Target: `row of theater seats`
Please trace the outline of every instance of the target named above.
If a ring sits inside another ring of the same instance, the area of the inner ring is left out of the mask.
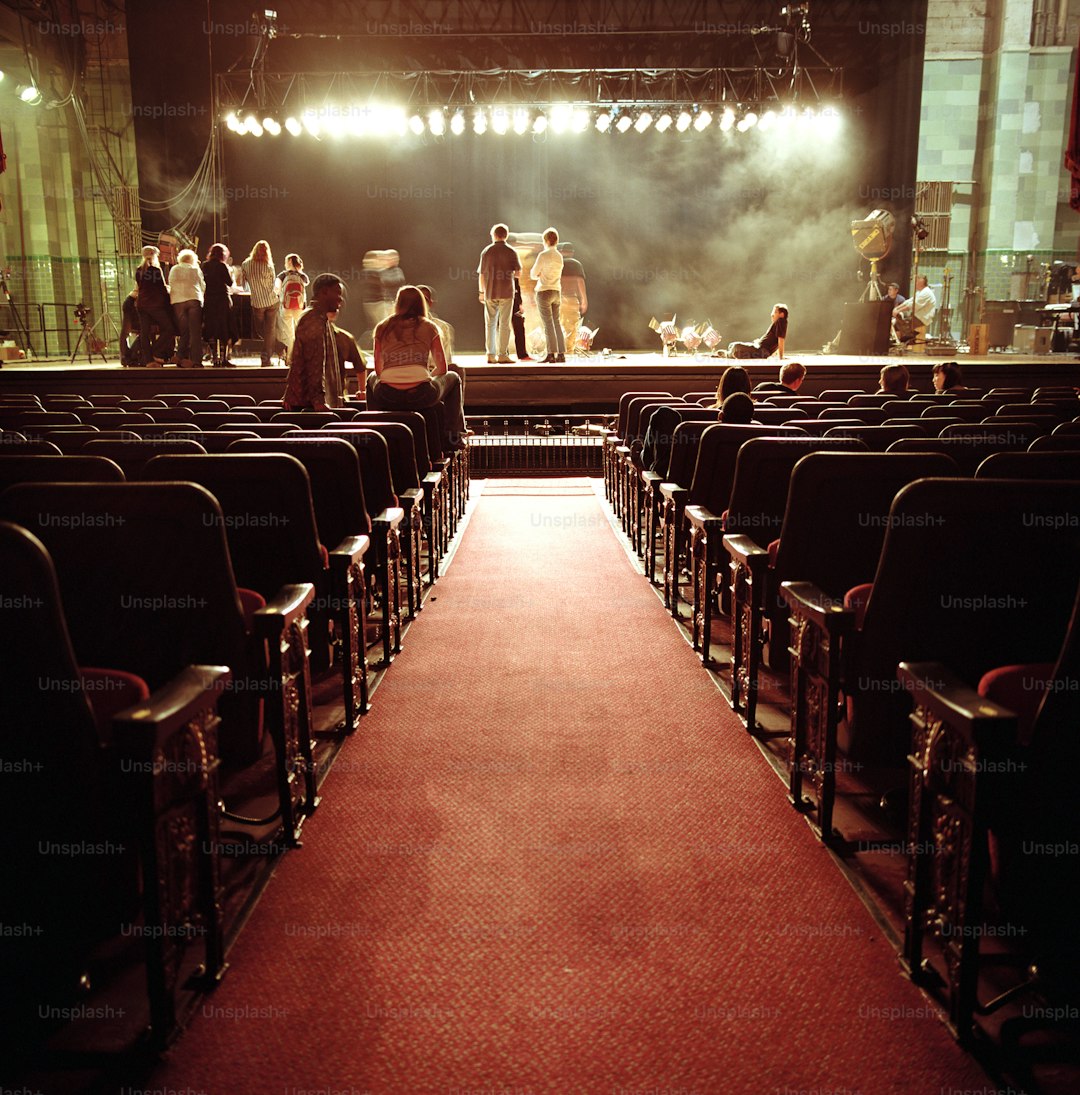
[[[439,413],[378,414],[355,407],[323,414],[285,414],[269,406],[222,410],[207,421],[194,398],[179,395],[104,412],[85,399],[58,413],[28,401],[0,399],[0,596],[12,648],[3,661],[5,728],[3,758],[12,776],[3,797],[11,876],[0,911],[0,923],[26,927],[1,939],[5,992],[4,1041],[16,1046],[32,1042],[53,1026],[40,1015],[70,1015],[88,970],[132,932],[144,938],[151,1038],[163,1046],[174,1029],[180,984],[212,986],[225,970],[222,859],[255,834],[270,847],[294,846],[318,801],[313,746],[317,733],[340,739],[356,730],[368,708],[370,646],[376,668],[387,668],[401,646],[402,621],[421,611],[424,586],[434,583],[467,499],[468,451],[444,445]],[[191,414],[187,422],[151,423],[150,414]],[[266,817],[246,816],[260,798],[269,801]]]
[[[956,422],[945,434],[923,427],[970,405],[986,418],[1002,394],[1015,406],[1019,394],[994,392],[977,401],[905,401],[920,416],[897,424],[915,427],[903,440],[875,434],[894,425],[836,424],[827,400],[818,400],[781,424],[718,425],[715,410],[664,393],[627,393],[605,448],[605,491],[652,582],[660,548],[665,603],[676,618],[688,603],[691,638],[704,663],[729,674],[730,702],[751,732],[758,733],[757,702],[765,668],[790,709],[789,797],[827,843],[845,848],[833,819],[838,770],[871,772],[881,785],[908,786],[909,865],[905,961],[912,977],[924,979],[924,939],[934,936],[948,988],[950,1020],[958,1038],[972,1033],[984,891],[989,879],[999,915],[1023,920],[1035,956],[1080,987],[1080,940],[1068,898],[1080,881],[1076,863],[1052,852],[1080,842],[1080,814],[1072,777],[1080,746],[1080,600],[1080,399],[1060,393],[1019,403],[1027,411],[1004,426]],[[728,663],[713,661],[716,605],[730,620]]]

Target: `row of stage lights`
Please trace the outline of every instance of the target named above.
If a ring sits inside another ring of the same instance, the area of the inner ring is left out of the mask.
[[[278,136],[284,131],[298,137],[306,132],[315,137],[421,135],[426,132],[436,136],[463,134],[470,125],[474,133],[518,134],[581,133],[593,127],[597,132],[658,131],[705,131],[715,122],[719,130],[745,132],[756,127],[764,131],[778,124],[799,124],[825,137],[839,130],[841,117],[836,107],[788,107],[777,110],[718,108],[715,114],[705,106],[676,110],[643,108],[636,110],[613,108],[593,114],[585,107],[556,106],[546,111],[534,111],[527,108],[475,108],[471,110],[434,108],[424,115],[386,106],[311,109],[280,121],[277,117],[230,111],[225,118],[227,129],[237,134]]]

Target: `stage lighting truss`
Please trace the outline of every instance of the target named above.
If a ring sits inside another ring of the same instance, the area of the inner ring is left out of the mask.
[[[600,133],[655,132],[702,133],[713,127],[723,134],[765,131],[785,123],[824,137],[836,132],[842,124],[842,69],[824,64],[818,67],[798,66],[780,79],[765,65],[735,69],[530,70],[355,73],[262,73],[256,91],[245,74],[227,73],[216,76],[216,97],[226,129],[238,135],[340,137],[455,137],[470,129],[475,135],[574,135],[593,129]]]

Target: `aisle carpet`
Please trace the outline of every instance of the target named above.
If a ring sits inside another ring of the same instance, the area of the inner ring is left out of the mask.
[[[581,480],[564,486],[488,482],[456,556],[379,690],[359,733],[346,744],[323,788],[323,804],[305,828],[303,849],[288,854],[233,950],[228,977],[145,1087],[210,1095],[607,1093],[611,1095],[703,1095],[707,1093],[937,1095],[952,1090],[993,1090],[983,1073],[952,1043],[933,1006],[902,978],[892,947],[785,798],[781,787],[620,545],[602,505]]]

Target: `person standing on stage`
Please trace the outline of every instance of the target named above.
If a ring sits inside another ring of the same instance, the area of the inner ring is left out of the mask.
[[[143,262],[136,270],[135,277],[137,291],[136,306],[138,313],[140,336],[139,347],[141,364],[148,367],[162,367],[166,359],[172,357],[175,344],[175,328],[169,302],[168,290],[160,264],[158,247],[149,245],[142,248]],[[151,324],[157,324],[159,334],[152,348],[150,341]]]
[[[565,363],[565,343],[560,321],[560,305],[563,259],[557,248],[559,233],[551,226],[543,234],[545,246],[536,259],[531,271],[531,277],[537,281],[537,306],[544,329],[547,353],[543,363]]]
[[[224,244],[216,243],[210,248],[202,270],[205,285],[203,315],[203,337],[210,344],[213,367],[226,367],[232,364],[228,358],[228,345],[232,337],[231,324],[232,303],[230,293],[233,283],[232,273],[227,263],[228,252]]]
[[[731,342],[725,356],[732,358],[747,359],[768,359],[775,351],[781,360],[784,356],[784,348],[788,325],[788,307],[782,303],[776,303],[771,314],[771,325],[765,334],[752,342]]]
[[[916,279],[914,297],[905,301],[894,309],[893,316],[897,318],[913,315],[914,333],[903,340],[925,343],[927,330],[932,322],[937,310],[937,302],[936,297],[925,276],[919,275]]]
[[[311,304],[298,321],[289,364],[289,369],[283,403],[288,410],[326,410],[344,405],[344,366],[337,331],[332,318],[339,314],[344,302],[344,284],[335,274],[319,274],[313,283]]]
[[[280,285],[282,342],[285,348],[285,357],[287,362],[294,341],[296,326],[302,312],[306,306],[306,288],[309,283],[309,278],[303,270],[303,262],[297,254],[291,253],[286,256],[285,267],[276,277]]]
[[[276,333],[277,314],[279,305],[278,286],[269,244],[263,239],[256,243],[251,252],[241,265],[244,283],[250,290],[253,326],[260,334],[263,340],[261,355],[261,365],[266,368],[272,365],[271,356],[277,344]]]
[[[563,257],[563,268],[561,280],[561,296],[560,321],[566,344],[572,353],[576,349],[579,329],[588,305],[584,270],[580,262],[574,256],[574,248],[572,243],[561,243],[558,248]]]
[[[179,333],[178,353],[181,367],[202,367],[202,319],[205,282],[195,251],[185,248],[179,252],[176,263],[169,272],[168,283],[174,317]]]
[[[515,279],[522,268],[517,253],[507,243],[508,227],[500,222],[490,229],[492,242],[482,251],[477,271],[479,300],[485,307],[487,363],[510,364],[509,345]]]

